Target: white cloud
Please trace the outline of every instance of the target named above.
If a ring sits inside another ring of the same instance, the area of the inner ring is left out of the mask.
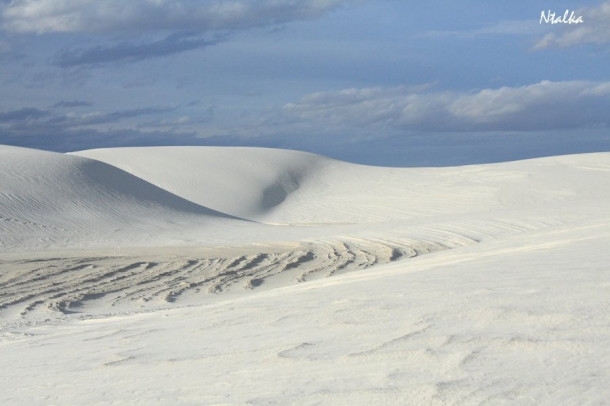
[[[461,39],[465,39],[488,38],[496,36],[521,36],[539,34],[544,28],[540,26],[537,21],[530,19],[528,20],[511,20],[501,21],[497,23],[484,26],[480,28],[467,30],[460,30],[438,31],[434,30],[425,32],[416,36],[416,38],[444,38],[449,37]]]
[[[178,0],[16,0],[1,6],[2,24],[5,30],[24,33],[72,32],[107,33],[170,30],[201,32],[224,30],[237,30],[283,23],[290,21],[315,18],[344,4],[355,2],[347,0],[264,0],[257,1],[239,0],[222,1]]]
[[[576,25],[569,25],[559,24],[558,31],[549,33],[537,42],[534,48],[541,49],[551,47],[569,47],[581,44],[592,43],[602,44],[610,42],[610,1],[607,1],[596,7],[583,8],[576,11],[574,15],[583,17],[583,23]]]
[[[610,126],[607,113],[610,109],[610,82],[597,82],[579,81],[557,82],[543,81],[538,83],[519,87],[503,87],[495,89],[485,89],[472,93],[444,92],[427,92],[405,87],[354,89],[311,94],[294,103],[285,104],[282,111],[288,118],[317,123],[321,126],[331,126],[359,130],[379,130],[466,131],[522,131],[545,130],[586,127]]]

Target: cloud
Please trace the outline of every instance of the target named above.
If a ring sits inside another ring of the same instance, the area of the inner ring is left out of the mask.
[[[75,151],[94,148],[101,148],[122,146],[189,145],[196,143],[197,139],[195,133],[186,131],[182,132],[170,131],[145,131],[129,128],[112,128],[106,129],[84,128],[80,129],[68,128],[56,128],[52,129],[36,127],[7,132],[0,127],[0,143],[18,146],[62,152]]]
[[[32,107],[26,107],[22,109],[0,112],[0,144],[7,144],[61,151],[69,151],[97,147],[137,145],[177,145],[187,143],[192,143],[196,136],[195,132],[183,127],[179,119],[175,120],[171,129],[161,130],[157,128],[144,130],[137,128],[139,124],[128,121],[135,118],[151,116],[155,117],[174,112],[179,107],[146,107],[135,109],[118,110],[109,112],[87,112],[79,114],[72,113],[60,114],[51,110],[57,106],[84,106],[87,102],[58,102],[50,110],[43,110]]]
[[[76,100],[70,101],[66,101],[62,100],[52,105],[54,106],[51,107],[58,108],[66,108],[83,107],[87,107],[92,106],[92,103],[86,101]]]
[[[24,34],[66,33],[79,36],[90,35],[89,39],[95,41],[105,38],[111,43],[76,49],[64,49],[55,55],[52,62],[61,67],[94,66],[115,62],[133,62],[170,55],[206,47],[227,39],[232,33],[254,28],[280,25],[293,21],[314,19],[347,4],[360,2],[364,0],[214,0],[210,1],[188,0],[22,0],[0,3],[0,24],[5,31]],[[0,42],[0,51],[4,48]]]
[[[35,120],[48,115],[46,111],[31,107],[3,112],[0,112],[0,124],[13,123]]]
[[[434,30],[425,32],[416,36],[416,38],[446,38],[448,37],[460,39],[472,39],[483,38],[487,39],[491,37],[500,36],[523,36],[537,34],[543,29],[537,21],[531,20],[511,20],[501,21],[497,23],[484,26],[480,28],[468,30],[456,30],[442,31]]]
[[[51,127],[55,127],[59,126],[67,128],[74,128],[78,127],[105,124],[114,124],[126,119],[152,115],[158,115],[174,111],[178,107],[146,107],[144,108],[120,110],[111,112],[91,112],[77,115],[73,113],[62,115],[56,115],[46,120],[43,124]]]
[[[314,150],[318,147],[341,149],[341,145],[369,145],[381,140],[396,140],[406,136],[420,137],[456,134],[485,135],[493,138],[503,134],[576,134],[567,130],[577,129],[579,134],[593,131],[607,133],[610,126],[610,82],[573,81],[561,82],[542,81],[531,85],[484,89],[471,92],[439,91],[432,85],[362,88],[309,94],[297,101],[274,109],[266,109],[239,119],[216,116],[213,109],[181,110],[189,104],[169,106],[144,106],[139,108],[109,111],[66,111],[52,107],[47,110],[31,107],[0,112],[0,143],[46,148],[63,151],[108,146],[136,145],[223,144],[261,145]]]
[[[3,112],[0,112],[0,129],[4,129],[6,133],[27,133],[33,130],[35,131],[60,132],[76,130],[81,130],[86,127],[104,127],[104,125],[110,125],[114,126],[118,124],[122,121],[139,117],[152,116],[158,116],[175,111],[179,107],[171,106],[158,106],[133,109],[118,110],[110,112],[87,112],[79,114],[72,112],[65,114],[59,114],[55,113],[51,110],[43,110],[32,107],[26,107],[21,109]],[[58,102],[54,106],[63,105],[61,106],[78,104],[80,106],[87,102]]]
[[[610,42],[610,1],[607,1],[596,7],[589,7],[576,10],[575,15],[583,17],[583,23],[576,25],[577,26],[560,24],[556,32],[552,32],[547,34],[535,44],[534,49],[542,49],[552,47],[569,47],[582,44],[593,43],[600,44]]]
[[[132,62],[157,57],[165,56],[204,47],[218,43],[220,39],[209,40],[202,38],[187,36],[183,34],[173,34],[161,40],[148,43],[135,44],[128,42],[124,42],[108,47],[97,46],[92,48],[72,50],[65,50],[59,53],[54,59],[55,64],[62,67],[70,67],[88,65],[97,65],[114,62]]]
[[[180,0],[36,0],[11,1],[1,6],[2,14],[2,24],[5,30],[22,33],[30,32],[39,33],[59,32],[111,34],[166,30],[171,31],[189,31],[202,33],[212,31],[239,30],[285,23],[290,21],[316,18],[331,10],[354,1],[342,0],[261,0],[257,1],[241,0],[220,1]]]
[[[11,51],[11,47],[9,43],[5,41],[0,39],[0,55]]]
[[[352,89],[330,92],[315,93],[304,97],[298,102],[286,104],[282,110],[287,121],[314,123],[319,127],[331,127],[345,131],[386,133],[406,130],[429,131],[533,131],[589,127],[608,127],[610,123],[607,113],[610,109],[610,82],[569,81],[565,82],[542,81],[531,85],[480,90],[473,93],[441,92],[419,92],[407,87]]]

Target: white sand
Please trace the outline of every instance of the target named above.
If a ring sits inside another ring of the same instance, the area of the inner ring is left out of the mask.
[[[123,148],[63,154],[0,146],[0,392],[0,404],[604,404],[610,397],[610,375],[610,203],[610,153],[574,155],[505,163],[448,168],[381,168],[356,165],[298,152],[249,148]]]

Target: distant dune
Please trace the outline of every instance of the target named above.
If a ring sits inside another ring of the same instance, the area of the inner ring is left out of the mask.
[[[315,181],[316,176],[330,166],[350,167],[354,165],[332,160],[321,156],[302,152],[259,148],[213,147],[147,147],[143,148],[118,148],[91,150],[73,153],[75,155],[95,159],[115,166],[189,201],[237,216],[252,219],[263,218],[284,202],[286,198],[306,183]]]

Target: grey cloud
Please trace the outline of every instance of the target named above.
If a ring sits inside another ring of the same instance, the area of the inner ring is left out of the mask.
[[[9,43],[1,39],[0,40],[0,55],[7,53],[11,51],[11,47]]]
[[[83,107],[87,107],[92,106],[92,103],[85,101],[75,100],[71,101],[67,101],[61,100],[53,105],[52,107],[57,108],[64,108]]]
[[[66,114],[57,114],[31,107],[18,110],[0,113],[0,129],[5,135],[17,136],[22,135],[43,133],[52,134],[80,132],[87,132],[93,127],[102,128],[106,125],[117,126],[123,120],[152,115],[159,116],[174,111],[178,107],[148,107],[136,109],[119,110],[111,112],[89,112],[81,114],[70,113]]]
[[[610,109],[610,82],[592,82],[582,81],[560,82],[543,81],[532,85],[481,90],[473,93],[439,92],[417,92],[407,88],[382,88],[356,89],[312,94],[295,103],[289,103],[283,107],[283,113],[287,121],[317,123],[318,127],[330,127],[360,131],[379,132],[411,130],[424,131],[531,131],[589,127],[606,127],[610,125],[607,113]]]
[[[122,120],[136,117],[152,115],[158,115],[176,110],[177,107],[147,107],[145,108],[120,110],[108,113],[98,112],[87,113],[79,115],[69,114],[71,115],[57,115],[45,121],[45,124],[52,126],[59,125],[66,127],[89,126],[87,125],[111,124],[119,122]]]
[[[18,122],[26,120],[33,120],[38,119],[45,116],[50,114],[46,111],[35,108],[29,107],[16,110],[8,111],[4,112],[0,112],[0,123],[7,123]]]
[[[107,0],[93,1],[71,0],[30,0],[0,3],[0,23],[3,30],[18,33],[50,33],[95,34],[98,41],[100,36],[110,38],[115,44],[63,50],[55,56],[53,62],[60,67],[92,66],[116,62],[131,62],[170,55],[213,45],[225,39],[234,32],[260,27],[276,26],[290,22],[316,18],[344,5],[362,2],[363,0],[262,0],[255,1],[243,0],[222,1],[176,0],[163,1],[147,0]],[[159,40],[135,42],[131,38],[149,38],[162,33],[168,36]],[[123,42],[116,42],[118,37]]]
[[[101,115],[101,122],[114,122],[123,119],[127,118],[131,118],[141,116],[153,115],[171,112],[177,109],[177,107],[145,107],[147,108],[132,109],[117,111]]]
[[[121,120],[150,116],[159,116],[174,111],[177,107],[147,107],[136,109],[119,110],[111,112],[97,112],[78,114],[71,113],[65,114],[57,114],[31,107],[0,113],[0,144],[7,144],[60,151],[67,151],[97,147],[137,145],[177,145],[192,142],[196,134],[179,126],[166,130],[153,129],[143,130],[134,128],[137,124],[121,124]]]
[[[120,0],[89,1],[75,0],[30,0],[23,2],[11,2],[1,6],[3,27],[7,30],[17,32],[80,32],[114,34],[164,30],[177,31],[188,30],[201,33],[211,31],[238,30],[284,23],[290,21],[314,18],[343,5],[356,2],[347,0],[270,0],[250,1],[244,0],[222,1],[177,0],[171,1],[132,0],[128,1]]]
[[[136,44],[128,42],[124,42],[108,47],[97,46],[92,48],[71,50],[65,50],[56,55],[54,62],[59,66],[64,67],[70,67],[88,65],[97,65],[115,62],[131,62],[138,61],[150,58],[165,56],[212,45],[220,42],[220,37],[212,40],[196,37],[185,36],[181,34],[172,34],[163,39],[153,42]]]
[[[189,132],[163,131],[142,131],[128,128],[120,129],[99,129],[85,128],[77,129],[60,127],[51,129],[38,127],[22,128],[18,131],[13,130],[9,132],[0,128],[0,144],[8,144],[18,146],[64,152],[95,148],[126,146],[159,145],[189,145],[197,141],[195,133]]]

